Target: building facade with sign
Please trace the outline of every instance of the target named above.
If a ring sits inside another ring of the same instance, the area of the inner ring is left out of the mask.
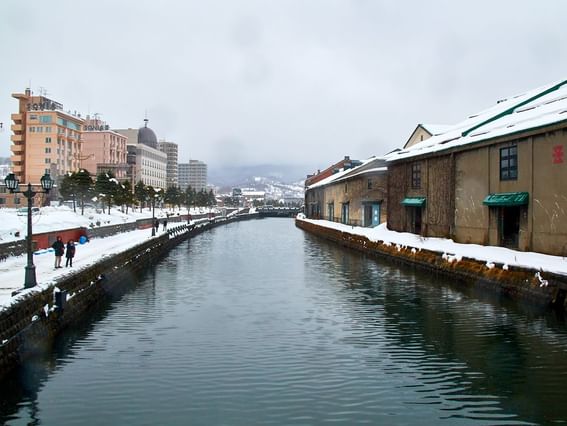
[[[110,129],[110,126],[97,118],[92,118],[87,115],[83,126],[82,141],[83,141],[81,154],[79,158],[79,167],[88,170],[92,176],[96,176],[103,172],[112,172],[115,177],[120,181],[126,179],[128,174],[127,153],[127,137]]]
[[[11,96],[18,100],[18,112],[12,115],[11,158],[12,170],[18,180],[22,183],[38,184],[41,176],[47,172],[51,174],[54,179],[68,172],[72,172],[78,170],[81,151],[81,138],[84,121],[79,115],[63,111],[63,105],[42,96],[34,96],[29,88],[23,93],[15,93]]]
[[[456,242],[500,246],[521,250],[567,256],[567,166],[565,155],[567,144],[567,80],[545,86],[498,102],[493,107],[476,114],[436,135],[388,155],[389,180],[388,191],[388,226],[393,230],[417,233],[424,236],[453,238]]]

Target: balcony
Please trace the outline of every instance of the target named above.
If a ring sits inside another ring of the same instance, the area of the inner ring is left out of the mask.
[[[23,114],[15,113],[13,114],[11,114],[11,120],[19,124],[22,122],[23,118]]]
[[[12,167],[12,172],[16,174],[21,174],[23,173],[24,169],[23,165],[19,165],[13,164]]]
[[[25,151],[25,145],[23,144],[13,144],[11,148],[12,153],[15,155],[22,155]]]
[[[12,136],[11,134],[10,140],[15,143],[18,142],[23,142],[25,139],[23,134],[13,134]]]
[[[23,127],[22,124],[12,124],[11,126],[11,130],[14,132],[21,132],[23,131]]]

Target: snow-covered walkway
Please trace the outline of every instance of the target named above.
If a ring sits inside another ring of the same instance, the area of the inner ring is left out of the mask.
[[[471,258],[487,263],[487,267],[492,267],[494,263],[502,264],[504,268],[515,266],[529,268],[563,275],[567,275],[567,258],[531,252],[525,252],[508,249],[501,247],[456,243],[452,240],[439,238],[426,238],[415,234],[395,232],[387,229],[385,223],[373,228],[355,227],[325,220],[310,220],[299,215],[299,219],[317,225],[334,229],[356,235],[365,236],[371,241],[376,242],[381,241],[388,245],[395,245],[420,250],[424,249],[442,254],[450,261],[458,261],[463,258]]]
[[[62,276],[69,274],[73,271],[95,263],[107,256],[111,256],[124,251],[151,238],[151,227],[150,229],[127,232],[105,238],[93,238],[89,243],[83,244],[76,243],[76,253],[73,263],[73,268],[54,269],[54,252],[45,250],[34,253],[34,261],[38,285],[34,288],[25,290],[15,297],[10,296],[12,292],[23,287],[27,258],[25,254],[21,256],[13,257],[0,261],[0,310],[13,303],[22,295],[45,288]],[[127,215],[118,208],[113,208],[110,215],[93,208],[85,208],[85,214],[81,215],[78,208],[76,214],[69,206],[57,206],[55,207],[42,207],[39,214],[34,214],[32,220],[34,234],[45,232],[56,231],[72,228],[113,225],[134,222],[139,219],[152,217],[152,212],[148,209],[134,211],[130,210]],[[26,236],[27,217],[18,215],[16,209],[4,208],[0,210],[0,242],[9,242],[21,239]],[[175,210],[155,209],[155,215],[160,221],[168,215],[173,216],[189,213],[196,216],[211,212],[220,213],[216,208],[191,208],[189,212],[185,209],[181,211]],[[176,222],[170,222],[169,229],[175,227]],[[161,225],[157,236],[163,232]],[[61,262],[65,265],[65,257]]]
[[[131,231],[104,238],[93,239],[89,242],[84,244],[76,244],[76,252],[73,262],[73,267],[57,269],[54,268],[54,254],[52,250],[43,250],[33,255],[38,285],[34,288],[25,290],[15,297],[11,296],[12,291],[23,288],[27,255],[23,255],[15,257],[10,257],[0,263],[0,310],[11,304],[19,297],[30,292],[37,291],[47,287],[58,279],[79,269],[95,263],[105,258],[124,251],[151,238],[151,228],[149,229]],[[160,226],[157,236],[161,235],[163,231]],[[61,265],[66,265],[64,257]]]

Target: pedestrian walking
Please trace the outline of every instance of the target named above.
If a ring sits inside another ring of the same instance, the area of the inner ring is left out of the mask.
[[[167,219],[164,219],[163,222],[163,231],[165,231],[167,227]]]
[[[62,257],[64,253],[65,249],[65,245],[63,242],[61,237],[57,236],[56,240],[52,245],[53,250],[54,248],[55,258],[55,263],[54,268],[59,268],[63,267],[61,265]]]
[[[76,248],[73,240],[69,240],[66,246],[66,250],[65,254],[66,258],[66,267],[72,267],[72,261],[74,257]]]
[[[158,232],[159,228],[159,221],[156,217],[154,223],[155,231]]]

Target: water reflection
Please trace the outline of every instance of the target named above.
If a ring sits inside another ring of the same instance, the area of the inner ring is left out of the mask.
[[[199,236],[176,249],[145,276],[136,288],[117,298],[87,322],[58,339],[54,352],[18,373],[1,388],[0,422],[11,424],[75,424],[80,422],[154,424],[319,424],[324,422],[386,424],[532,424],[567,419],[567,410],[562,403],[567,371],[567,337],[562,319],[541,311],[529,311],[450,281],[366,257],[301,232],[288,219],[269,219],[233,224]]]

